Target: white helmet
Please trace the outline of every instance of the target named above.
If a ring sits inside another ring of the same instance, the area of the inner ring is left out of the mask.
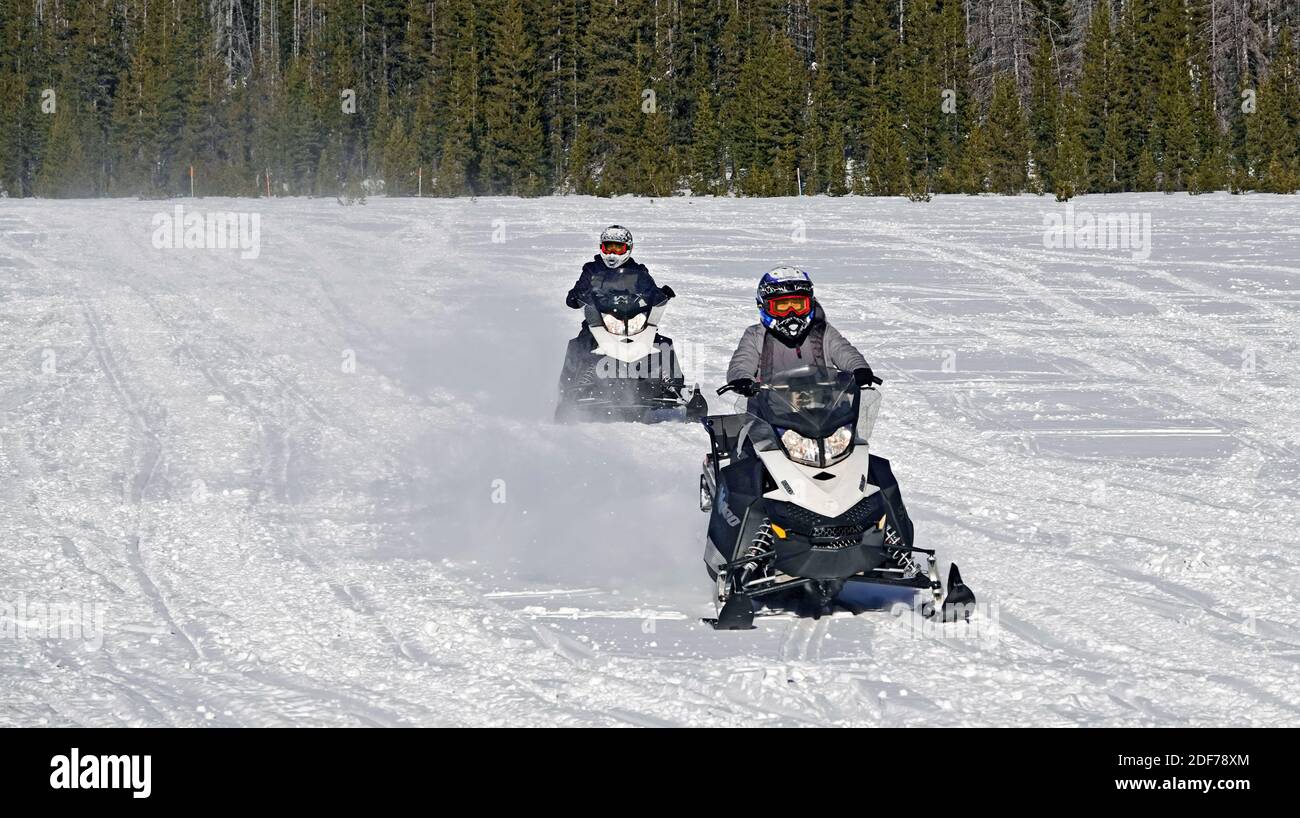
[[[633,245],[633,238],[630,230],[618,225],[612,225],[603,231],[600,237],[600,255],[607,267],[616,268],[625,263],[630,256]]]

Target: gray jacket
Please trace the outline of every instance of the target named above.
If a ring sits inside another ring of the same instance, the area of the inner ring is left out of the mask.
[[[762,381],[769,380],[774,373],[809,365],[827,367],[848,372],[870,366],[864,357],[839,331],[819,317],[799,347],[791,348],[771,337],[761,323],[752,325],[746,329],[731,359],[726,376],[729,382],[743,377]],[[823,315],[819,304],[817,310],[819,316]]]

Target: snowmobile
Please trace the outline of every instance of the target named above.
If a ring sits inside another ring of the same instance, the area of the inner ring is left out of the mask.
[[[706,455],[700,481],[700,508],[710,514],[704,562],[716,584],[717,619],[705,620],[718,629],[751,629],[757,606],[818,617],[832,612],[849,584],[884,586],[921,601],[921,614],[949,621],[968,617],[976,598],[952,563],[946,590],[939,580],[935,552],[913,546],[913,529],[888,461],[869,452],[868,441],[879,409],[880,393],[873,385],[859,388],[852,374],[812,366],[784,372],[759,386],[744,412],[706,416],[702,421],[710,436],[711,452]]]
[[[676,420],[698,420],[708,414],[707,402],[697,386],[688,394],[672,340],[656,332],[669,299],[658,290],[638,292],[616,277],[612,282],[592,288],[584,305],[584,331],[570,341],[560,379],[560,395],[555,417],[557,421],[615,421],[656,422]]]

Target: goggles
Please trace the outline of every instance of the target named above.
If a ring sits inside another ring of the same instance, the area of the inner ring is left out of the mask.
[[[812,300],[809,295],[784,295],[767,299],[766,304],[768,314],[778,317],[785,317],[791,315],[806,316],[811,312]]]

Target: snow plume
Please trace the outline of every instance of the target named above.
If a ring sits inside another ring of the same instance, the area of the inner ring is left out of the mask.
[[[408,486],[412,507],[424,509],[415,542],[421,556],[478,562],[483,570],[543,583],[582,583],[685,589],[684,598],[700,591],[703,516],[693,507],[690,486],[707,439],[697,426],[642,427],[626,424],[556,425],[553,420],[559,370],[568,338],[578,331],[578,313],[543,310],[529,292],[505,288],[476,295],[473,310],[447,310],[436,326],[410,326],[389,336],[412,386],[443,406],[439,418],[406,451],[414,478]],[[664,437],[684,443],[665,449]]]

